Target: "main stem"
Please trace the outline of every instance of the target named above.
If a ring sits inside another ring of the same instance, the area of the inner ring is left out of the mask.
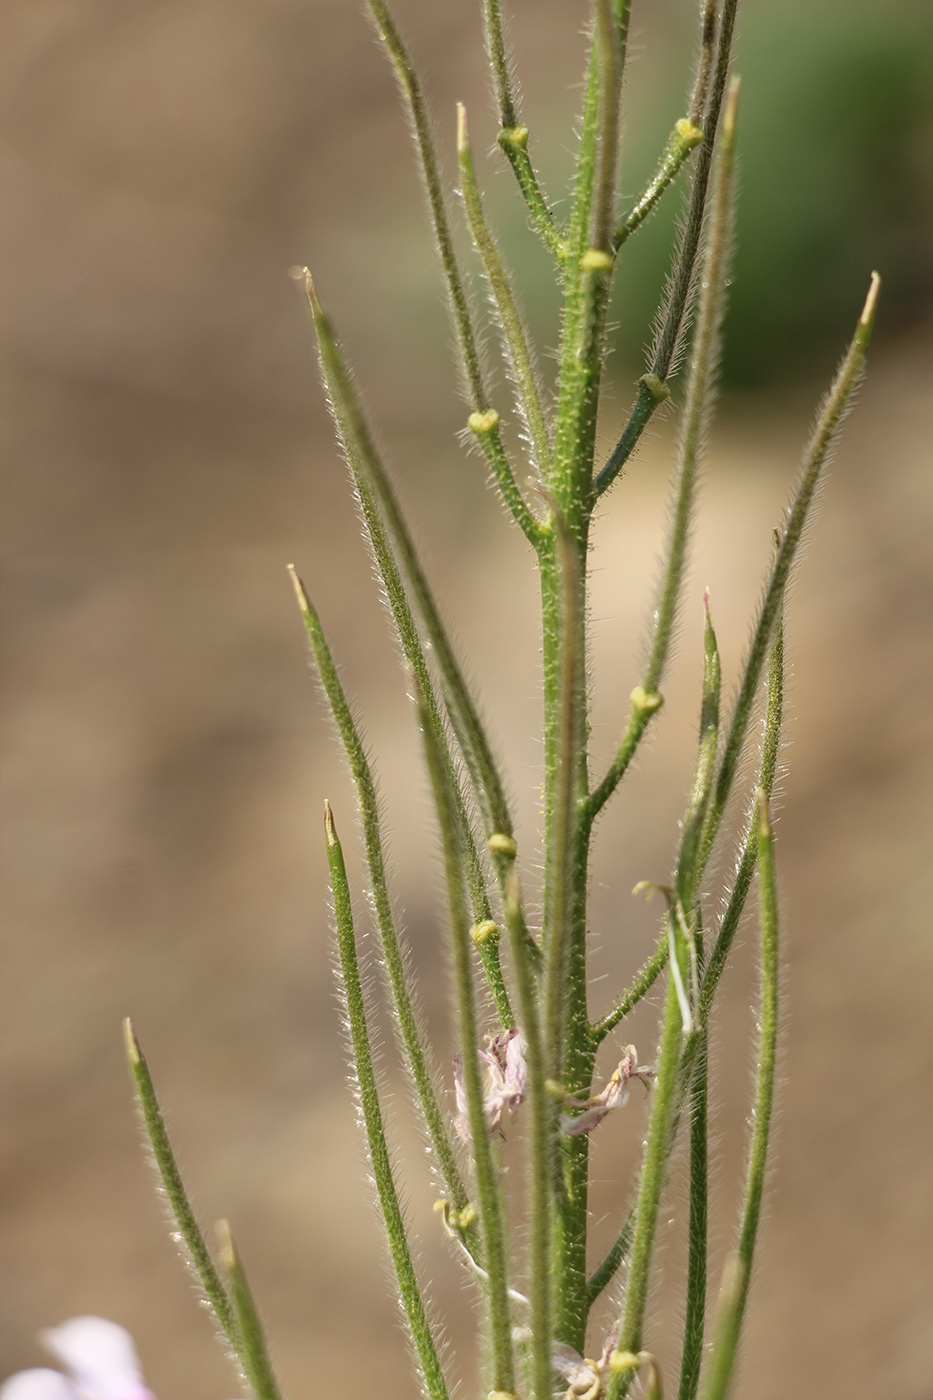
[[[542,595],[545,742],[543,951],[546,964],[560,964],[563,993],[559,1050],[551,1046],[553,1070],[571,1095],[589,1094],[598,1044],[589,1025],[586,977],[586,906],[588,851],[592,824],[588,814],[587,575],[589,536],[594,500],[594,452],[611,278],[614,264],[606,209],[611,208],[615,182],[615,112],[623,62],[627,5],[603,6],[597,9],[597,25],[588,72],[575,185],[563,277],[564,294],[553,461],[547,486],[551,496],[550,528],[543,531],[538,550]],[[561,1178],[554,1220],[554,1331],[557,1340],[584,1353],[590,1296],[587,1270],[588,1138],[559,1136]]]

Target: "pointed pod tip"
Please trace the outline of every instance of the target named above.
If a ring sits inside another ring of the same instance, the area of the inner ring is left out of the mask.
[[[143,1058],[140,1046],[130,1018],[126,1017],[123,1021],[123,1033],[126,1052],[131,1068],[136,1069],[142,1062]]]
[[[323,311],[317,296],[310,269],[304,265],[291,267],[288,274],[297,282],[303,285],[311,307],[312,315],[315,320],[323,316]]]
[[[862,312],[860,318],[859,325],[861,329],[870,331],[873,325],[876,311],[877,303],[881,287],[881,277],[877,271],[873,271],[871,275],[870,284]]]
[[[324,799],[324,820],[326,841],[329,848],[334,848],[339,844],[332,809],[328,799]]]
[[[707,587],[704,593],[704,647],[708,658],[718,653],[718,645],[711,614],[710,591]]]
[[[293,564],[288,564],[286,568],[293,586],[298,604],[303,616],[308,617],[311,613],[310,601],[302,581]]]

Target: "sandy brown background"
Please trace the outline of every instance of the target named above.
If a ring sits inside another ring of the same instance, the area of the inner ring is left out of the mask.
[[[352,794],[312,687],[284,565],[294,559],[317,599],[379,761],[397,880],[424,998],[443,1045],[446,998],[434,847],[407,702],[316,381],[306,318],[286,269],[309,261],[342,332],[508,766],[533,880],[538,688],[533,586],[526,548],[498,516],[479,464],[456,447],[462,413],[420,200],[391,81],[355,4],[313,0],[8,0],[6,57],[7,346],[4,637],[5,1166],[0,1374],[40,1361],[35,1332],[76,1313],[99,1312],[132,1327],[159,1400],[222,1400],[236,1390],[167,1238],[139,1146],[120,1046],[119,1018],[131,1012],[155,1072],[193,1192],[206,1220],[231,1217],[291,1396],[414,1395],[362,1173],[332,991],[320,806],[330,796],[352,854]],[[800,1394],[918,1400],[933,1398],[932,943],[929,931],[932,347],[921,315],[883,325],[866,388],[839,457],[791,606],[792,709],[779,851],[786,936],[786,1040],[778,1161],[744,1362],[744,1394],[763,1400]],[[735,677],[768,547],[817,395],[842,341],[821,361],[822,381],[734,396],[714,440],[666,722],[604,830],[592,915],[601,1004],[651,945],[657,915],[627,896],[637,878],[666,878],[691,758],[701,591],[710,585],[727,674]],[[659,431],[605,507],[594,592],[597,752],[609,755],[636,671],[664,512],[668,430]],[[556,143],[548,183],[562,189],[584,6],[525,0],[514,20],[531,124]],[[426,72],[447,140],[454,97],[470,102],[480,151],[493,137],[474,6],[409,0],[397,8]],[[749,941],[727,983],[718,1053],[718,1258],[731,1230],[748,1087],[754,952]],[[470,1300],[433,1221],[418,1139],[399,1095],[392,1099],[425,1259],[461,1351],[473,1327]],[[636,90],[649,90],[667,53],[682,91],[693,15],[671,0],[639,18]],[[637,1097],[601,1141],[596,1206],[607,1236],[624,1202],[641,1132]],[[527,247],[507,180],[491,158],[481,166],[515,248]],[[652,1341],[668,1370],[676,1368],[676,1304],[659,1304]],[[631,392],[624,360],[602,431],[607,449]],[[645,1017],[632,1030],[646,1054],[654,1033]],[[537,253],[522,271],[533,294]]]

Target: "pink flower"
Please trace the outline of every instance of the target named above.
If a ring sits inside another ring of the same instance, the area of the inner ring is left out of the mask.
[[[568,1095],[565,1102],[569,1108],[585,1110],[577,1116],[563,1114],[561,1121],[562,1129],[567,1136],[577,1136],[592,1131],[612,1109],[623,1106],[628,1096],[628,1084],[631,1078],[639,1078],[644,1084],[651,1078],[651,1070],[644,1066],[637,1066],[637,1054],[634,1046],[628,1045],[622,1059],[608,1082],[599,1093],[584,1101]]]
[[[484,1111],[491,1133],[502,1133],[502,1120],[505,1110],[515,1110],[524,1100],[527,1074],[525,1058],[525,1042],[520,1032],[515,1028],[487,1038],[487,1049],[478,1054],[488,1069],[488,1083],[483,1102]],[[457,1128],[462,1140],[469,1141],[468,1109],[461,1061],[458,1056],[453,1064],[456,1099],[458,1112]]]
[[[16,1373],[0,1386],[0,1400],[156,1400],[143,1383],[140,1366],[133,1339],[123,1327],[100,1317],[87,1316],[74,1318],[40,1335],[46,1349],[65,1366],[69,1374],[46,1368],[35,1368]]]

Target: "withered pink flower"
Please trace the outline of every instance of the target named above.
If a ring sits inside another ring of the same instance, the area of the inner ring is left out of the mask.
[[[479,1056],[487,1068],[487,1088],[483,1103],[484,1113],[492,1133],[501,1133],[503,1116],[506,1110],[513,1111],[521,1104],[525,1096],[527,1073],[525,1058],[525,1042],[520,1032],[514,1028],[487,1038],[487,1049],[479,1051]],[[457,1129],[464,1142],[469,1139],[468,1111],[461,1059],[457,1056],[453,1065],[458,1116],[456,1122]]]
[[[628,1083],[634,1077],[646,1083],[650,1080],[652,1071],[647,1067],[637,1065],[637,1054],[634,1046],[630,1045],[624,1051],[622,1059],[608,1082],[599,1093],[585,1100],[568,1096],[565,1102],[569,1108],[584,1110],[578,1115],[567,1113],[561,1116],[561,1128],[567,1136],[576,1136],[591,1132],[614,1109],[624,1105],[628,1097]]]

